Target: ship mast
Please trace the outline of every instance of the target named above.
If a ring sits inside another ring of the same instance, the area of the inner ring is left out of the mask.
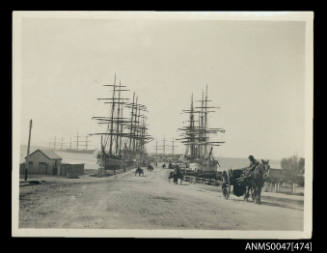
[[[182,142],[183,143],[189,147],[188,150],[190,150],[190,160],[194,160],[197,158],[196,141],[196,136],[195,121],[194,117],[195,113],[197,113],[199,112],[194,110],[193,99],[193,93],[191,96],[191,102],[190,109],[188,110],[183,110],[184,113],[188,113],[189,115],[189,124],[187,127],[179,129],[180,130],[184,132],[184,135],[183,133],[182,138],[178,138],[177,140],[181,140]]]
[[[115,103],[116,105],[115,101],[116,85],[116,74],[115,72],[114,78],[113,91],[112,100],[111,113],[110,130],[110,137],[109,152],[109,156],[112,156],[112,147],[113,141],[112,143],[113,135],[113,131],[114,117]]]
[[[202,99],[198,101],[200,102],[200,106],[194,107],[193,102],[193,93],[191,99],[191,105],[189,110],[183,110],[183,112],[189,114],[189,124],[187,127],[179,128],[182,132],[182,138],[178,138],[183,144],[187,146],[187,150],[191,149],[190,150],[190,156],[188,157],[191,161],[198,160],[203,160],[209,158],[212,153],[212,148],[208,157],[208,146],[220,146],[225,141],[209,141],[209,134],[216,134],[219,132],[225,133],[225,130],[221,128],[208,128],[208,113],[216,112],[212,110],[220,107],[208,106],[209,99],[208,98],[208,88],[206,85],[205,94],[202,90]],[[198,116],[198,127],[195,126],[195,118],[196,113]]]
[[[121,81],[118,85],[116,79],[116,72],[114,78],[114,83],[111,85],[106,83],[104,86],[112,87],[112,98],[98,98],[98,100],[103,100],[105,104],[110,104],[110,112],[108,117],[92,117],[92,119],[96,119],[98,122],[98,124],[103,124],[107,125],[107,131],[103,133],[95,133],[89,135],[99,135],[103,136],[101,142],[101,149],[103,153],[106,153],[106,148],[109,140],[109,148],[108,155],[113,157],[113,146],[115,141],[115,154],[117,155],[119,152],[119,138],[124,136],[122,130],[124,129],[120,126],[123,124],[126,124],[127,121],[121,117],[123,108],[122,105],[126,104],[127,98],[121,98],[121,91],[129,91],[121,88],[127,87],[125,85],[121,85]],[[116,130],[114,131],[115,126],[116,126]],[[117,106],[117,112],[115,111]],[[117,95],[118,92],[118,97]]]
[[[106,155],[106,147],[108,147],[109,145],[108,156],[118,159],[123,159],[121,156],[123,147],[122,146],[123,138],[127,138],[127,143],[125,142],[124,152],[123,154],[127,160],[131,159],[137,152],[144,153],[144,145],[153,139],[152,137],[146,134],[145,120],[141,123],[140,118],[144,118],[140,111],[147,111],[146,107],[138,102],[138,97],[133,92],[133,99],[132,103],[126,102],[130,99],[121,97],[121,92],[130,90],[123,88],[127,86],[121,84],[121,81],[117,84],[116,72],[114,78],[114,83],[110,85],[103,85],[112,87],[112,96],[107,98],[98,98],[98,100],[104,100],[104,104],[110,104],[110,111],[108,117],[93,117],[91,118],[97,120],[99,125],[104,124],[108,126],[106,132],[94,133],[89,135],[101,135],[101,150],[104,158]],[[124,118],[123,115],[124,108],[127,108],[131,110],[130,119]],[[130,132],[123,132],[125,127]],[[129,147],[126,145],[129,141]]]
[[[131,114],[130,127],[130,131],[129,146],[129,150],[133,149],[132,148],[132,144],[133,140],[132,135],[133,135],[133,131],[134,127],[133,129],[134,116],[135,100],[135,91],[133,94],[133,100],[131,106]]]

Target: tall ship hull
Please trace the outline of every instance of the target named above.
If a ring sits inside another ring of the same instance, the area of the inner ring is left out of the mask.
[[[198,169],[201,171],[206,172],[216,172],[218,169],[218,161],[214,159],[212,160],[206,160],[202,159],[204,160],[200,160],[193,162],[196,163],[198,165]]]
[[[189,169],[196,171],[210,172],[214,172],[218,171],[219,167],[219,163],[218,161],[214,159],[209,161],[210,160],[191,160],[185,159],[185,163],[187,164]]]
[[[122,159],[121,158],[117,158],[109,157],[105,158],[99,157],[98,160],[98,164],[105,170],[115,170],[124,169],[128,167],[128,163]]]

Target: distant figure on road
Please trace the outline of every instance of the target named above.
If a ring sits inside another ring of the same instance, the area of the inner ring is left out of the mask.
[[[140,175],[144,176],[144,172],[143,169],[142,169],[139,167],[138,167],[135,172],[135,176],[136,176],[138,172],[139,176],[142,176]]]
[[[150,163],[147,168],[149,171],[153,171],[154,169],[152,165]]]
[[[174,170],[174,183],[178,184],[178,179],[180,179],[180,183],[182,184],[183,176],[183,174],[182,174],[179,166],[177,164]]]
[[[174,180],[175,174],[174,170],[173,172],[172,170],[169,174],[168,179],[170,184],[170,180],[173,178]]]
[[[162,168],[165,168],[166,167],[165,162],[162,166]]]

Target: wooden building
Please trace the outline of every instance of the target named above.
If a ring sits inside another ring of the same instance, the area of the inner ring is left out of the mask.
[[[58,175],[71,178],[78,178],[79,176],[84,174],[84,164],[79,164],[81,163],[76,164],[72,163],[63,163],[62,165],[61,163],[60,171]]]
[[[31,174],[54,175],[59,175],[61,166],[62,158],[55,153],[55,152],[48,150],[41,149],[37,149],[29,155],[28,163],[29,162],[28,169],[28,173]],[[27,161],[27,155],[24,160]]]

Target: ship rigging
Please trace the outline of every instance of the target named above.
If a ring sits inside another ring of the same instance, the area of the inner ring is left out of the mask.
[[[101,150],[98,155],[98,161],[102,169],[107,170],[114,170],[138,165],[144,162],[147,154],[146,153],[145,145],[152,141],[152,137],[147,134],[146,115],[147,107],[139,102],[138,98],[134,91],[132,102],[129,102],[129,98],[121,96],[123,92],[128,92],[127,86],[121,84],[121,81],[117,82],[116,74],[115,74],[113,84],[105,84],[104,86],[112,88],[112,96],[110,97],[98,98],[98,100],[109,106],[109,114],[106,116],[95,116],[91,118],[96,120],[99,125],[104,125],[106,129],[102,132],[93,133],[89,135],[99,135],[101,138]],[[130,110],[130,117],[124,117],[124,111]]]
[[[225,141],[211,141],[210,135],[221,133],[225,133],[225,129],[221,128],[208,128],[208,114],[216,111],[213,109],[218,109],[221,107],[211,106],[208,104],[212,101],[208,99],[208,88],[206,85],[205,94],[202,90],[202,98],[197,102],[200,102],[200,106],[194,106],[193,95],[192,93],[191,100],[190,109],[184,110],[183,109],[183,113],[189,115],[189,119],[186,126],[177,129],[182,132],[181,137],[177,139],[186,146],[186,151],[184,156],[189,163],[197,163],[200,170],[207,171],[216,170],[220,166],[219,161],[214,158],[213,153],[213,147],[222,145]]]

